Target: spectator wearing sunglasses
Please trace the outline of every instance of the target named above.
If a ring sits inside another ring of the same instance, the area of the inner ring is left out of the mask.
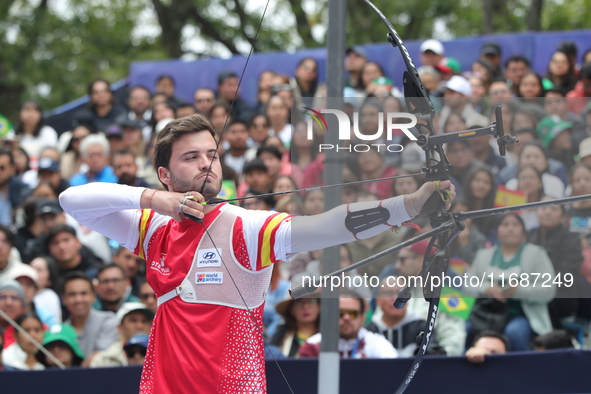
[[[398,354],[392,345],[383,335],[371,332],[364,328],[366,301],[349,291],[345,292],[341,292],[343,297],[339,299],[339,317],[340,336],[338,346],[340,357],[346,359],[381,358],[397,358]],[[309,338],[300,348],[300,358],[318,357],[320,353],[321,339],[321,332]]]
[[[120,339],[103,351],[97,353],[90,363],[90,367],[109,367],[133,365],[143,363],[145,357],[149,334],[155,313],[143,304],[136,302],[129,302],[122,305],[117,313],[117,317],[119,321],[118,329],[120,334]]]

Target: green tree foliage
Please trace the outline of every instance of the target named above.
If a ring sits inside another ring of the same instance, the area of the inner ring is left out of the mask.
[[[249,53],[266,1],[232,0],[1,0],[0,6],[0,112],[14,120],[19,102],[30,98],[39,100],[46,109],[54,107],[86,94],[86,85],[93,79],[100,77],[114,82],[125,77],[132,61],[183,57],[190,59],[203,56],[226,56]],[[404,39],[420,39],[432,36],[437,31],[445,30],[450,37],[528,30],[559,30],[591,27],[591,0],[415,0],[411,1],[375,0],[376,4],[392,22]],[[255,47],[256,51],[292,51],[297,49],[324,46],[328,12],[328,0],[270,0]],[[361,0],[347,0],[347,41],[350,45],[385,41],[385,29],[377,17]]]

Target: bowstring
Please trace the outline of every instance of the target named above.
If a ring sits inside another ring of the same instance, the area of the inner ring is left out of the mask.
[[[285,375],[279,364],[264,335],[264,329],[257,321],[251,308],[249,307],[231,273],[230,272],[228,267],[225,262],[205,224],[201,222],[202,226],[210,241],[214,247],[223,264],[226,271],[238,293],[250,316],[256,328],[263,340],[265,345],[269,351],[284,380],[288,387],[291,394],[295,394]],[[275,267],[271,268],[275,270]]]
[[[250,316],[253,322],[260,334],[266,346],[281,374],[291,393],[294,394],[293,390],[286,377],[270,347],[264,335],[264,328],[259,325],[251,309],[244,298],[228,267],[222,257],[217,246],[209,232],[205,224],[201,221],[204,230],[210,240],[221,260],[227,273],[236,289]],[[226,130],[231,111],[238,96],[238,92],[245,74],[245,72],[252,54],[265,16],[269,5],[270,0],[267,1],[258,25],[257,30],[238,83],[234,97],[230,105],[228,114],[221,132],[216,142],[216,149],[215,147],[216,156],[218,156],[219,144],[221,143],[223,134]],[[211,171],[215,159],[212,159],[208,168],[205,179],[200,189],[199,193],[202,194],[209,175]]]

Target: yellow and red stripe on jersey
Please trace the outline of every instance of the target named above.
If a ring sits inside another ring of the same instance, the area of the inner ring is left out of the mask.
[[[134,251],[134,253],[140,257],[140,258],[145,259],[144,246],[145,238],[150,225],[152,220],[154,216],[155,211],[148,209],[143,209],[142,212],[139,223],[139,238],[138,243]]]
[[[276,258],[274,251],[275,235],[280,225],[283,221],[291,216],[285,213],[277,213],[270,216],[266,219],[259,232],[257,262],[257,271],[279,261]]]

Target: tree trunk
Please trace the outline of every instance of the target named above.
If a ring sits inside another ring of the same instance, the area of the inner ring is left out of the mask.
[[[541,31],[541,18],[544,0],[531,0],[527,15],[527,27],[529,31]]]
[[[483,11],[482,30],[482,34],[492,34],[494,31],[493,18],[494,0],[483,0]]]

